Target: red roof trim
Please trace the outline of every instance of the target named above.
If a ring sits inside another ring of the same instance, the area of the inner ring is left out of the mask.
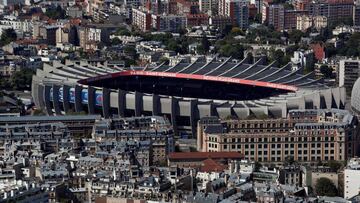
[[[286,90],[295,92],[299,89],[294,86],[275,83],[260,81],[250,80],[235,78],[216,76],[212,76],[192,74],[177,73],[165,72],[143,71],[135,71],[130,70],[126,71],[122,71],[115,73],[90,78],[78,81],[83,84],[87,84],[87,83],[104,79],[115,78],[125,76],[142,76],[174,78],[178,78],[198,80],[212,81],[228,83],[240,84],[254,86],[265,87],[269,88]]]

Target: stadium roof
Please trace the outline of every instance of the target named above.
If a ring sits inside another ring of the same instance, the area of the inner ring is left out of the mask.
[[[223,62],[220,62],[212,60],[209,62],[196,61],[192,63],[179,63],[174,66],[170,66],[163,64],[156,67],[146,67],[142,70],[138,71],[132,70],[127,70],[116,72],[85,78],[80,78],[79,83],[86,84],[94,81],[125,76],[146,76],[166,78],[178,78],[220,82],[240,84],[286,90],[295,92],[296,91],[303,88],[310,89],[323,89],[327,87],[320,81],[311,78],[311,73],[304,75],[302,73],[303,69],[290,70],[290,63],[280,68],[274,67],[274,62],[267,65],[260,65],[261,60],[260,60],[253,64],[246,64],[245,60],[235,63],[230,61],[230,57]]]

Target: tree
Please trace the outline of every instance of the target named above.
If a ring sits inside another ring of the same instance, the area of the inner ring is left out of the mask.
[[[60,5],[55,8],[55,7],[48,8],[45,13],[45,15],[52,19],[64,19],[66,15],[66,12]]]
[[[175,52],[178,53],[181,51],[181,48],[178,42],[174,39],[170,39],[168,42],[166,48],[167,46],[167,49]]]
[[[220,47],[219,53],[223,56],[230,57],[230,56],[234,58],[239,59],[243,58],[244,54],[244,47],[239,44],[232,44],[228,43],[230,44],[226,44]]]
[[[26,68],[24,68],[17,72],[16,72],[11,76],[10,81],[12,88],[16,89],[17,90],[30,90],[32,79],[32,77],[35,72],[34,70]]]
[[[330,69],[327,65],[321,65],[320,68],[320,72],[323,74],[324,78],[332,78],[333,74],[332,71],[331,67]]]
[[[14,29],[12,28],[4,30],[2,34],[1,35],[0,43],[2,47],[3,46],[9,44],[11,42],[16,41],[17,37],[17,35]]]
[[[244,32],[238,27],[234,27],[232,28],[230,34],[231,32],[231,35],[235,36],[240,35],[244,35]]]
[[[326,165],[332,169],[334,171],[338,171],[343,165],[342,163],[334,160],[330,160]]]
[[[289,37],[290,41],[294,42],[295,43],[299,43],[301,39],[301,38],[305,36],[305,33],[301,32],[303,31],[297,30],[293,30],[289,33]]]
[[[132,46],[125,46],[123,50],[126,55],[133,59],[137,58],[136,57],[136,53],[137,53],[135,48]]]
[[[269,60],[272,61],[277,61],[278,65],[281,66],[286,65],[290,60],[289,56],[285,56],[285,53],[282,51],[278,49],[279,50],[276,50],[272,48],[270,51],[269,56]]]
[[[286,166],[290,166],[296,163],[296,161],[295,161],[293,156],[287,156],[286,158],[285,156],[284,165]]]
[[[317,180],[315,187],[316,194],[320,196],[328,196],[333,197],[331,196],[336,196],[338,195],[338,191],[336,187],[333,182],[330,179],[323,177]]]
[[[256,172],[260,171],[260,169],[262,166],[262,164],[258,162],[255,162],[254,167],[254,171]]]
[[[166,57],[162,57],[159,59],[159,63],[162,64],[163,63],[168,64],[169,63],[169,59]]]
[[[125,27],[121,27],[117,29],[116,34],[120,35],[131,36],[131,35],[130,31],[126,28]]]
[[[211,43],[210,45],[210,43],[206,36],[203,36],[201,41],[201,45],[204,50],[205,54],[206,53],[209,51]]]
[[[112,45],[117,45],[122,44],[122,41],[118,38],[116,37],[112,39],[111,42]]]

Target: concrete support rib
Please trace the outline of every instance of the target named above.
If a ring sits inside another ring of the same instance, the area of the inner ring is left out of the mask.
[[[233,109],[236,115],[239,119],[246,119],[250,114],[250,109],[247,107],[240,108],[234,107]]]
[[[152,115],[155,116],[159,115],[159,112],[162,110],[158,107],[162,106],[160,104],[160,100],[159,95],[153,94],[152,97]]]
[[[261,62],[262,62],[262,59],[260,59],[253,64],[247,68],[240,72],[234,75],[233,75],[229,77],[235,78],[244,73],[250,70],[255,67]]]
[[[300,67],[298,70],[289,72],[289,73],[281,77],[273,79],[273,80],[268,81],[268,82],[272,82],[275,83],[285,79],[289,77],[302,71],[302,70]],[[281,81],[280,83],[282,83]]]
[[[195,138],[194,136],[196,135],[197,121],[198,115],[196,110],[197,104],[197,100],[192,99],[191,101],[190,99],[190,123],[192,131],[193,138]]]
[[[34,103],[36,107],[40,107],[41,105],[39,99],[39,85],[37,80],[37,76],[33,76],[32,79],[31,92]]]
[[[340,93],[340,97],[341,105],[343,107],[345,107],[346,97],[346,91],[345,87],[339,87],[340,91],[339,89]]]
[[[332,88],[331,90],[333,99],[335,103],[336,104],[333,104],[337,106],[334,108],[339,108],[341,107],[341,103],[340,94],[341,94],[340,92],[340,88],[338,87],[336,88]]]
[[[63,90],[63,108],[65,113],[68,113],[70,108],[70,102],[69,104],[70,99],[69,97],[70,91],[70,87],[66,85],[64,85],[62,86]]]
[[[178,71],[176,72],[179,73],[180,73],[186,70],[191,67],[191,66],[199,61],[199,59],[196,59],[195,61],[189,64],[189,65]],[[165,71],[166,72],[167,72],[171,70],[173,68],[170,68]]]
[[[125,117],[126,100],[126,91],[119,89],[118,90],[118,104],[119,104],[118,108],[118,112],[120,117]]]
[[[226,106],[228,107],[218,107],[216,108],[217,114],[218,114],[220,118],[224,119],[228,117],[228,116],[232,116],[232,110],[231,106]]]
[[[248,76],[242,79],[250,79],[258,74],[259,74],[264,71],[272,67],[276,61],[274,61],[272,62],[268,65],[264,67],[264,68],[259,71]]]
[[[51,103],[50,98],[50,90],[52,87],[53,86],[46,85],[42,88],[44,89],[43,93],[44,97],[43,95],[43,100],[45,105],[45,109],[48,115],[53,115],[52,107],[51,106],[50,101]]]
[[[214,61],[215,57],[214,56],[211,60],[204,65],[198,69],[190,73],[191,74],[198,74],[196,73],[200,71],[207,66]]]
[[[83,88],[81,86],[77,85],[75,87],[75,110],[76,112],[80,112],[83,111],[82,100],[82,90]]]
[[[93,87],[89,86],[88,89],[88,110],[89,114],[95,114],[95,92],[97,90]]]
[[[155,71],[159,68],[165,64],[165,62],[162,63],[158,66],[151,70],[151,71]],[[144,68],[144,70],[145,70],[145,69]]]
[[[275,71],[273,73],[258,79],[256,80],[261,81],[266,81],[267,78],[269,78],[274,75],[278,73],[287,69],[291,64],[289,63],[287,64]]]
[[[57,85],[53,84],[52,86],[53,92],[52,91],[53,95],[53,106],[55,111],[55,115],[61,115],[60,104],[60,96],[64,96],[59,94],[61,94],[60,89],[61,88]]]
[[[111,92],[110,90],[106,88],[102,88],[102,96],[103,94],[102,105],[103,115],[105,118],[109,118],[110,116],[110,92]]]
[[[233,70],[238,67],[242,65],[243,64],[245,64],[243,63],[249,59],[246,57],[244,59],[235,65],[231,68],[226,71],[225,71],[221,74],[218,76],[222,76]]]
[[[177,99],[173,97],[169,98],[171,99],[171,118],[172,124],[174,131],[177,135],[178,131],[177,130],[176,120],[177,110],[176,112],[177,107],[176,109],[177,105]]]
[[[250,113],[256,116],[257,117],[264,115],[268,115],[268,108],[266,107],[253,107],[251,108],[250,109]]]
[[[43,85],[38,84],[38,88],[37,92],[38,96],[38,101],[40,105],[39,107],[45,107],[46,109],[45,105],[46,107],[45,102],[45,97],[44,99],[45,93],[45,89]]]
[[[228,60],[229,62],[232,57],[227,58],[222,64],[221,64],[217,67],[207,73],[203,74],[206,75],[208,75],[214,72],[223,66],[227,63],[228,63]]]
[[[142,108],[142,102],[143,102],[142,100],[143,94],[137,91],[135,93],[135,116],[141,116],[141,113],[143,109]]]

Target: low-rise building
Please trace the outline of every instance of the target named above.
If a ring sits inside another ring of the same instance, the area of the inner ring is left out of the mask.
[[[347,166],[344,170],[344,197],[345,199],[349,199],[359,194],[360,192],[360,159],[358,158],[354,158],[350,160]]]

